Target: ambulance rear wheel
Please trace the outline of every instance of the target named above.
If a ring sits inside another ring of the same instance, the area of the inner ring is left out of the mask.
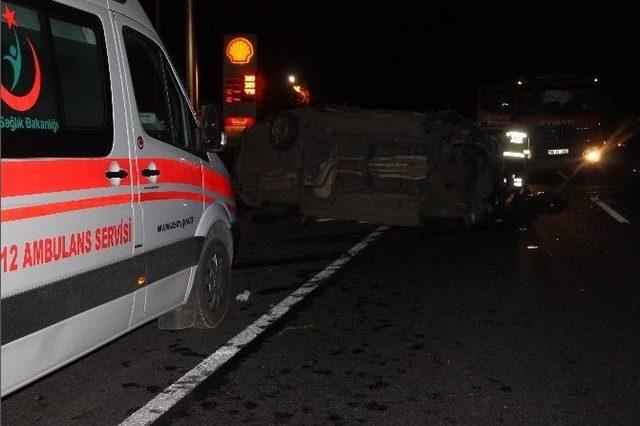
[[[222,240],[212,236],[205,241],[199,265],[195,283],[197,284],[197,305],[199,312],[196,327],[213,328],[221,323],[227,311],[231,296],[231,267],[228,249]]]

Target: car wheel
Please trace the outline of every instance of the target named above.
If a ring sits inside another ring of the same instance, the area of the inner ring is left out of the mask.
[[[197,302],[199,313],[196,323],[196,327],[213,328],[221,323],[227,311],[230,301],[232,288],[231,283],[231,266],[228,249],[223,241],[214,236],[210,236],[205,242],[199,264],[196,278]]]
[[[275,117],[271,124],[269,142],[273,149],[277,151],[285,151],[289,149],[298,136],[298,127],[299,125],[297,117],[289,113],[285,113]]]

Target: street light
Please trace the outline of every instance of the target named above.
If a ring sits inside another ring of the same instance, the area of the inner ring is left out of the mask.
[[[288,82],[292,84],[296,82],[296,78],[295,75],[291,74],[288,77]]]

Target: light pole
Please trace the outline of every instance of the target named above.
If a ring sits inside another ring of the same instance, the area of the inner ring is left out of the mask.
[[[199,108],[198,86],[197,77],[197,55],[195,33],[195,26],[193,9],[195,0],[186,0],[185,36],[186,42],[186,78],[187,90],[193,106],[197,112]]]

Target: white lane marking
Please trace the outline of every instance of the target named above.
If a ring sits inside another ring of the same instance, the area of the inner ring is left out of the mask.
[[[191,370],[122,422],[120,426],[139,425],[147,425],[156,420],[213,374],[223,365],[237,354],[248,344],[281,318],[286,313],[337,271],[344,266],[361,251],[380,236],[389,227],[380,226],[347,252],[300,287],[216,351]]]
[[[571,178],[561,171],[556,171],[557,174],[565,180],[569,180]]]
[[[600,207],[617,221],[621,223],[631,223],[625,218],[604,202],[600,200],[596,197],[591,197],[590,200]]]

